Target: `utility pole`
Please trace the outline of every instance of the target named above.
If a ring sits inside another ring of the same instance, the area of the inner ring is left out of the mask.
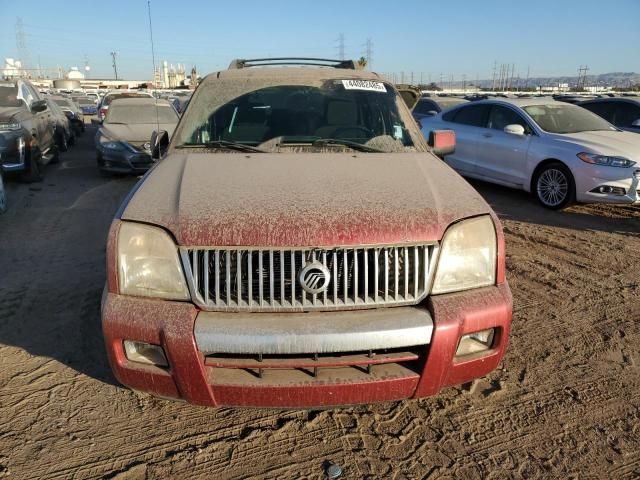
[[[112,65],[114,70],[115,78],[115,80],[118,80],[117,65],[116,60],[117,52],[113,51],[109,53],[112,57],[113,61]]]
[[[529,85],[530,67],[529,65],[527,68],[527,75],[526,79],[525,90],[528,90]]]
[[[509,89],[510,91],[513,87],[513,83],[515,68],[515,64],[512,64],[511,73],[511,77],[509,83]]]
[[[463,93],[467,94],[466,93],[466,74],[464,74],[462,75],[463,89]]]
[[[497,62],[498,61],[494,61],[493,72],[492,91],[495,91],[496,78]]]

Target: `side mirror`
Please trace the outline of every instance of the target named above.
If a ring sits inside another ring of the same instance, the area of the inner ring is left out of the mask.
[[[633,127],[640,128],[640,119],[638,119],[633,122],[632,122],[631,126]]]
[[[434,130],[429,133],[428,144],[432,149],[433,153],[441,158],[455,152],[456,138],[454,130]]]
[[[159,130],[152,133],[150,141],[150,150],[152,159],[156,160],[161,159],[165,155],[169,145],[169,137],[168,132],[163,130]]]
[[[47,109],[47,104],[45,100],[38,100],[31,103],[31,110],[34,114],[35,113],[41,112]]]
[[[505,126],[503,131],[506,133],[514,135],[522,136],[525,134],[525,130],[523,126],[518,124],[512,124]]]

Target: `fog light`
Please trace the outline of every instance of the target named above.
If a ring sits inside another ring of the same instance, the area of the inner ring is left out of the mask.
[[[617,187],[605,185],[604,186],[600,186],[595,188],[591,190],[591,193],[612,194],[621,196],[626,194],[626,190],[621,187]]]
[[[489,350],[492,346],[493,342],[495,329],[493,328],[465,335],[461,339],[458,348],[456,352],[456,356],[463,356],[485,351]]]
[[[128,360],[135,362],[153,365],[161,367],[168,367],[167,359],[161,346],[136,341],[124,340],[124,346],[125,354]]]

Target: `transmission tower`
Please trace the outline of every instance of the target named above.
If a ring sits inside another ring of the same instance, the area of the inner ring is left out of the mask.
[[[16,31],[16,44],[18,55],[19,55],[23,70],[28,71],[30,64],[30,57],[29,52],[26,41],[23,22],[21,17],[17,18],[15,29]]]
[[[338,40],[338,53],[340,61],[345,59],[345,37],[343,33],[340,33]]]
[[[367,62],[367,66],[370,71],[372,68],[373,45],[372,41],[369,37],[366,41],[365,46],[365,57]]]
[[[117,52],[113,51],[109,53],[112,57],[113,61],[112,65],[114,70],[115,78],[115,80],[118,80],[117,65],[116,60]]]
[[[589,69],[588,65],[581,65],[578,70],[579,74],[578,78],[577,87],[579,89],[584,89],[586,84],[586,79],[587,73]]]

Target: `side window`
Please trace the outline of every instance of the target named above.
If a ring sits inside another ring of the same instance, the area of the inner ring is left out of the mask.
[[[627,103],[619,102],[615,113],[614,124],[618,126],[627,128],[632,126],[633,122],[640,119],[640,106]]]
[[[525,120],[516,112],[509,108],[502,106],[494,105],[489,116],[488,127],[497,130],[503,130],[508,125],[514,124],[521,125],[525,130],[525,132],[530,132],[531,130]]]
[[[460,108],[456,110],[452,120],[455,123],[479,127],[486,127],[488,113],[491,105],[484,104],[480,105],[471,105]]]
[[[33,100],[41,100],[41,98],[39,92],[31,86],[27,86],[27,87],[30,92],[32,96]]]
[[[23,99],[27,104],[30,107],[34,99],[33,95],[29,88],[24,84],[22,84],[21,87],[21,95]]]
[[[414,110],[415,113],[422,114],[426,114],[430,111],[438,111],[434,104],[431,100],[421,99],[416,106]]]
[[[610,122],[610,123],[614,123],[614,117],[615,107],[612,103],[614,102],[597,102],[593,103],[587,104],[581,106]]]

